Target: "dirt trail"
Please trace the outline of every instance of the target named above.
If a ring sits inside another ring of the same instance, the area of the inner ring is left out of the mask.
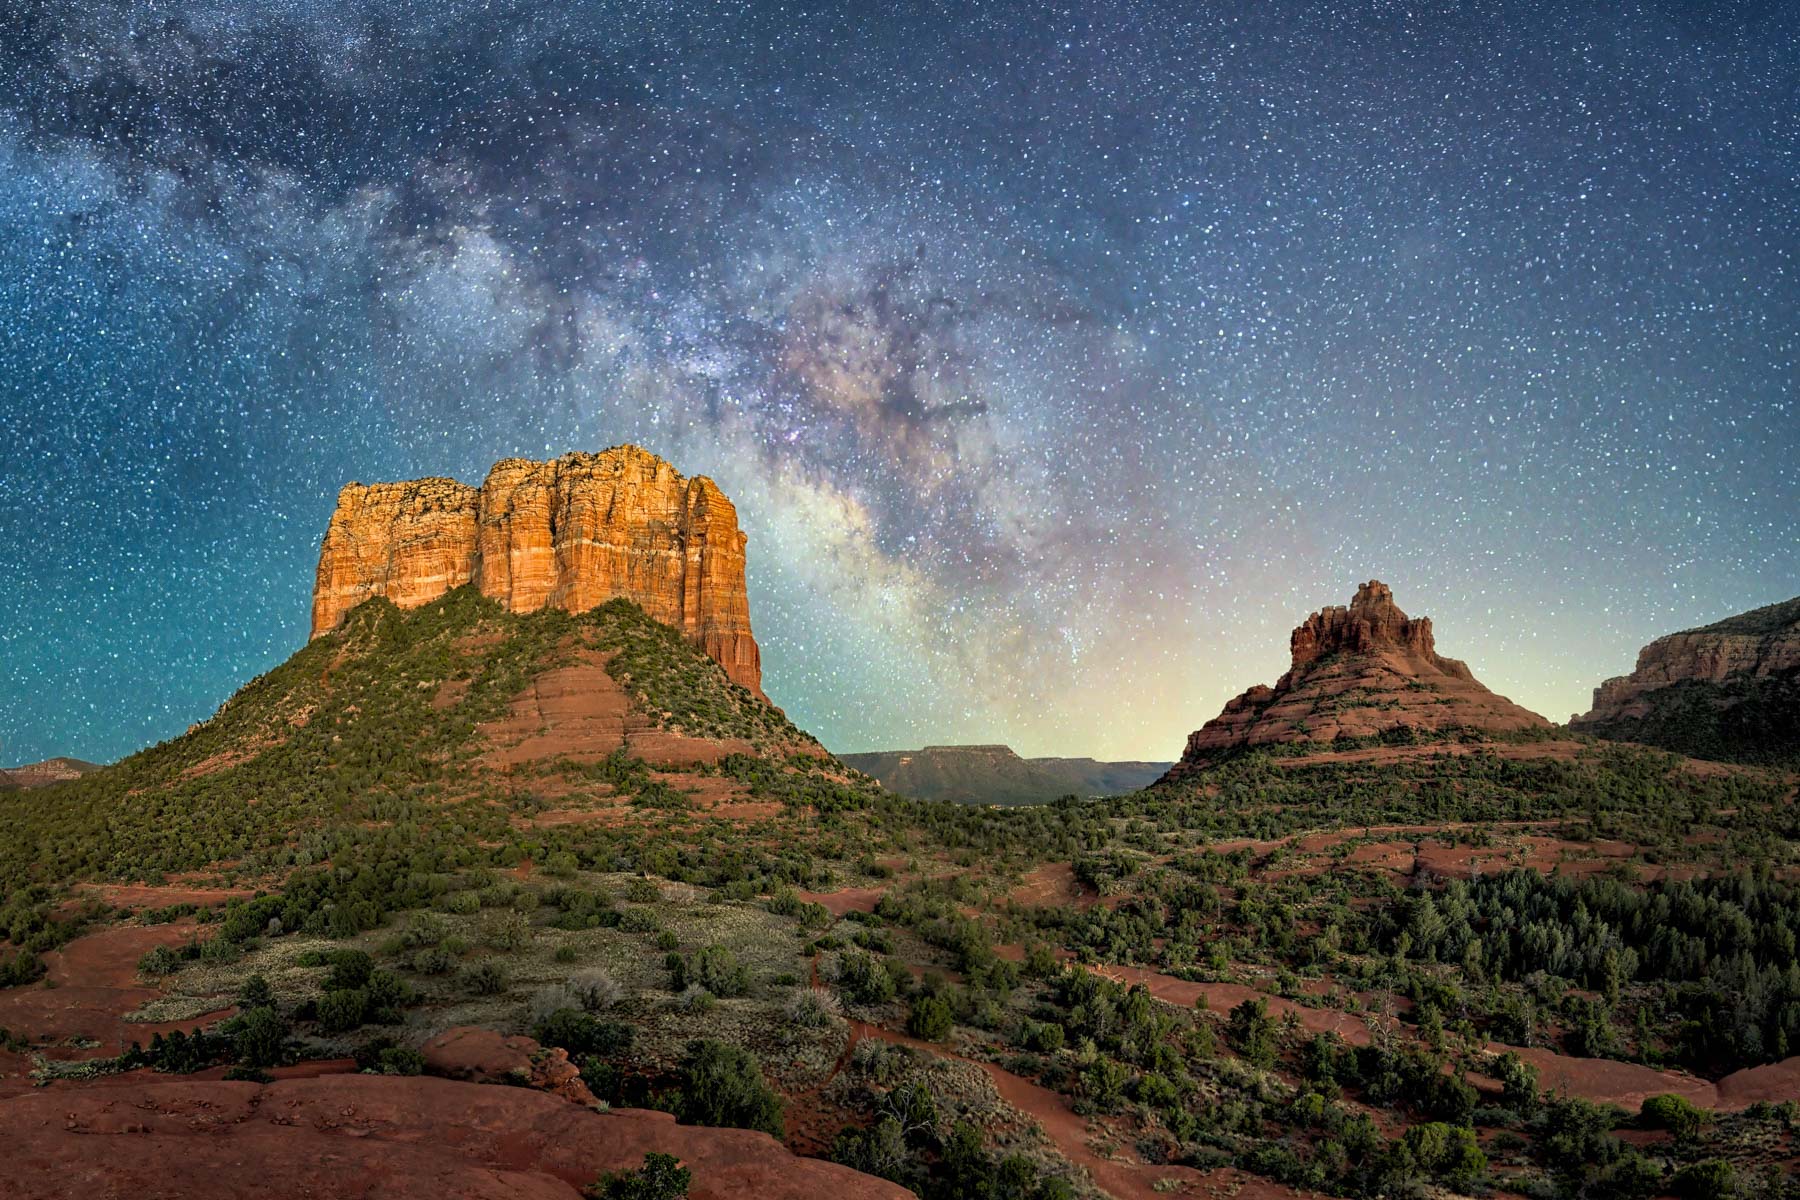
[[[255,889],[247,887],[159,886],[128,884],[104,884],[84,883],[76,886],[75,895],[79,898],[91,897],[119,909],[160,909],[182,904],[191,904],[202,908],[219,906],[235,899],[249,899],[256,894]]]

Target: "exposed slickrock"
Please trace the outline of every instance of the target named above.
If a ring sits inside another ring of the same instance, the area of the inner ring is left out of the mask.
[[[426,1077],[327,1075],[259,1083],[134,1077],[80,1088],[56,1087],[0,1101],[0,1127],[6,1131],[8,1166],[4,1195],[17,1198],[130,1197],[134,1200],[258,1200],[270,1197],[332,1197],[338,1200],[441,1200],[482,1197],[498,1200],[576,1200],[601,1172],[638,1167],[647,1151],[673,1154],[692,1171],[691,1200],[754,1196],[772,1200],[910,1200],[898,1185],[827,1162],[800,1158],[763,1133],[679,1125],[667,1114],[624,1109],[603,1114],[543,1091]]]
[[[752,743],[736,738],[696,738],[662,730],[648,714],[633,706],[628,692],[607,672],[604,653],[584,649],[576,655],[577,663],[539,673],[509,705],[506,716],[478,727],[490,745],[482,760],[488,765],[504,769],[528,763],[554,760],[595,761],[622,749],[630,756],[653,764],[685,766],[715,763],[734,753],[755,754]]]
[[[334,630],[348,610],[376,595],[403,607],[416,607],[468,582],[517,613],[556,607],[579,613],[618,596],[634,600],[653,618],[677,628],[722,665],[732,680],[760,694],[760,654],[751,632],[745,578],[745,541],[734,506],[708,477],[684,477],[661,458],[629,444],[595,454],[573,453],[546,463],[513,458],[496,463],[479,489],[441,478],[375,485],[348,484],[342,491],[322,545],[314,595],[312,636]]]
[[[1595,689],[1592,710],[1572,717],[1572,725],[1604,736],[1646,741],[1693,754],[1778,760],[1800,755],[1800,597],[1702,627],[1667,635],[1642,648],[1632,674],[1608,679]]]
[[[1410,618],[1396,606],[1389,586],[1374,580],[1361,586],[1349,607],[1328,607],[1312,614],[1290,635],[1291,667],[1272,688],[1258,684],[1227,703],[1220,715],[1190,736],[1184,756],[1167,778],[1177,778],[1212,757],[1241,747],[1300,742],[1329,743],[1341,737],[1362,737],[1397,730],[1434,731],[1460,728],[1500,734],[1548,726],[1543,718],[1494,693],[1475,680],[1466,663],[1438,655],[1429,618]]]

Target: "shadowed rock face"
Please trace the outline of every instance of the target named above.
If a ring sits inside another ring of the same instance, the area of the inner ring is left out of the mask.
[[[1250,746],[1298,742],[1331,742],[1340,737],[1360,737],[1407,729],[1425,732],[1461,728],[1497,733],[1545,727],[1548,721],[1493,693],[1476,681],[1465,663],[1437,654],[1430,618],[1410,618],[1396,606],[1389,586],[1373,580],[1359,588],[1349,607],[1326,607],[1308,617],[1290,636],[1291,667],[1272,687],[1257,685],[1228,702],[1221,714],[1190,736],[1184,756],[1171,775],[1228,751]]]
[[[721,664],[730,678],[760,695],[760,654],[751,632],[745,578],[745,542],[733,505],[709,478],[685,478],[659,457],[629,444],[594,454],[575,453],[549,462],[509,459],[496,464],[479,490],[446,478],[344,487],[323,541],[314,590],[312,637],[334,630],[351,607],[381,595],[402,608],[417,607],[470,582],[515,613],[550,607],[582,612],[618,596],[633,600],[654,618],[676,628]]]

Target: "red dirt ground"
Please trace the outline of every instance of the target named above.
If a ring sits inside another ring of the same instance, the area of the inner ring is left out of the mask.
[[[738,739],[702,739],[658,729],[650,717],[637,708],[626,689],[605,670],[611,654],[589,649],[577,651],[575,664],[540,673],[510,702],[506,716],[478,727],[491,744],[482,761],[497,768],[562,757],[585,761],[602,758],[621,748],[649,763],[679,767],[715,763],[733,753],[755,753],[752,744]]]
[[[113,907],[131,910],[164,908],[182,904],[193,904],[199,907],[211,907],[221,905],[233,899],[248,899],[255,895],[255,889],[240,887],[222,888],[111,884],[81,884],[75,889],[78,898],[91,897]]]
[[[771,1137],[749,1131],[678,1126],[670,1115],[625,1109],[603,1114],[535,1090],[429,1078],[332,1075],[269,1084],[137,1078],[97,1087],[64,1087],[0,1100],[0,1126],[8,1131],[10,1197],[31,1200],[84,1196],[163,1200],[257,1200],[272,1196],[313,1196],[352,1200],[574,1200],[601,1172],[639,1166],[649,1150],[674,1154],[693,1171],[692,1200],[754,1196],[777,1200],[909,1200],[910,1194],[887,1182],[821,1161],[794,1158]]]
[[[835,917],[841,917],[852,911],[871,913],[886,893],[886,888],[848,888],[826,893],[799,891],[795,893],[802,901],[821,904]]]
[[[1199,997],[1205,996],[1209,1010],[1223,1014],[1247,1000],[1265,1000],[1271,1015],[1279,1019],[1293,1012],[1309,1033],[1335,1033],[1352,1045],[1366,1045],[1371,1039],[1368,1024],[1362,1017],[1330,1009],[1312,1008],[1238,984],[1189,982],[1138,967],[1109,965],[1093,967],[1095,973],[1127,985],[1142,984],[1157,999],[1185,1008],[1192,1008]]]
[[[1047,863],[1026,874],[1021,884],[1008,893],[1007,899],[1026,907],[1069,905],[1085,910],[1099,904],[1115,905],[1123,900],[1123,896],[1103,897],[1076,878],[1070,862]]]
[[[44,981],[0,991],[0,1026],[28,1040],[60,1042],[73,1038],[99,1043],[91,1048],[56,1044],[40,1049],[45,1058],[75,1060],[119,1054],[134,1041],[147,1045],[155,1033],[188,1032],[229,1015],[229,1008],[188,1020],[154,1023],[125,1022],[122,1017],[160,994],[158,989],[137,983],[136,963],[152,946],[178,946],[194,935],[191,921],[155,926],[117,926],[89,934],[43,956],[48,969]],[[14,1065],[0,1081],[0,1090],[30,1084],[13,1071],[26,1069]]]

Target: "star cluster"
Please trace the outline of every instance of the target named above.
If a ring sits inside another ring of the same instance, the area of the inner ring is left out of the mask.
[[[752,611],[772,697],[834,749],[1004,739],[1023,752],[1168,759],[1228,695],[1281,673],[1290,626],[1378,576],[1496,691],[1561,719],[1653,636],[1800,593],[1800,120],[1800,50],[1783,3],[1380,2],[854,4],[333,0],[22,0],[0,38],[0,537],[0,761],[67,753],[104,760],[180,731],[303,640],[317,543],[341,483],[444,473],[477,482],[492,460],[636,442],[725,487],[750,533]]]

